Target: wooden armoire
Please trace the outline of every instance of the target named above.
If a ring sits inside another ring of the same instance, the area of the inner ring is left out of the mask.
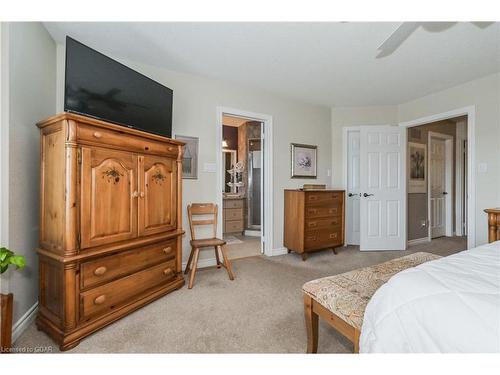
[[[82,338],[156,299],[184,285],[181,269],[182,254],[181,163],[183,143],[170,139],[79,115],[64,113],[38,123],[41,134],[40,220],[39,257],[39,307],[36,323],[38,328],[46,332],[59,343],[61,351],[77,346]]]

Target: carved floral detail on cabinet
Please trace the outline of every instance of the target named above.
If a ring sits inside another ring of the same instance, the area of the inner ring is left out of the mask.
[[[166,177],[167,176],[163,175],[159,169],[157,169],[152,176],[153,181],[156,183],[161,185],[163,181],[164,182],[166,178]]]
[[[116,168],[117,167],[112,167],[104,171],[103,172],[103,178],[107,178],[108,183],[109,182],[113,182],[113,184],[117,184],[120,180],[120,177],[123,177],[123,174],[119,172]]]

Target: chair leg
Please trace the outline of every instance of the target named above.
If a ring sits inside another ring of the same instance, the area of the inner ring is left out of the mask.
[[[191,263],[193,258],[193,254],[195,250],[196,249],[192,248],[188,259],[184,273],[184,274],[188,274],[188,273],[190,269]]]
[[[337,255],[337,251],[336,248],[334,248],[332,249],[334,254]]]
[[[303,261],[306,261],[308,256],[309,255],[305,252],[304,251],[301,255]]]
[[[194,281],[196,272],[198,259],[199,253],[200,250],[197,247],[195,250],[194,248],[194,253],[193,264],[191,268],[189,281],[188,288],[189,289],[191,289],[193,286]]]
[[[215,252],[216,261],[217,265],[217,268],[221,268],[221,264],[220,262],[219,255],[218,246],[214,246]]]
[[[312,298],[308,295],[304,293],[304,308],[305,320],[307,335],[307,353],[317,353],[318,345],[318,332],[319,318],[317,314],[313,310],[313,303]]]
[[[228,273],[229,277],[230,280],[234,280],[234,274],[233,276],[231,265],[229,260],[227,257],[226,252],[224,247],[218,246],[222,254],[223,259],[225,267]]]

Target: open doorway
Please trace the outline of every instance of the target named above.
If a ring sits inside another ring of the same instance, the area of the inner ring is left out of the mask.
[[[467,248],[467,155],[467,115],[427,123],[407,128],[408,153],[407,158],[408,196],[407,224],[408,230],[408,245],[414,245],[430,242],[438,238],[450,242],[450,246],[455,246],[460,250]]]

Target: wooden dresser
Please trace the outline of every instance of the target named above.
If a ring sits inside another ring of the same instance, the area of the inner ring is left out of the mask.
[[[483,210],[488,214],[488,240],[490,243],[493,242],[500,240],[500,208],[490,208],[492,209],[487,209]]]
[[[307,253],[314,251],[328,248],[332,248],[335,253],[335,248],[344,245],[344,201],[345,203],[344,191],[340,190],[305,191],[299,190],[285,190],[284,201],[284,245],[288,250],[288,252],[293,251],[302,255],[303,260],[307,260]]]
[[[60,344],[61,351],[77,346],[82,338],[156,299],[184,285],[181,269],[182,251],[181,161],[182,143],[177,141],[82,116],[65,113],[50,118],[36,125],[40,128],[41,136],[40,234],[38,253],[39,257],[39,307],[36,323],[38,328],[46,332]]]
[[[224,222],[223,230],[224,234],[230,234],[237,233],[242,234],[244,231],[244,210],[245,198],[223,198],[223,224]]]

